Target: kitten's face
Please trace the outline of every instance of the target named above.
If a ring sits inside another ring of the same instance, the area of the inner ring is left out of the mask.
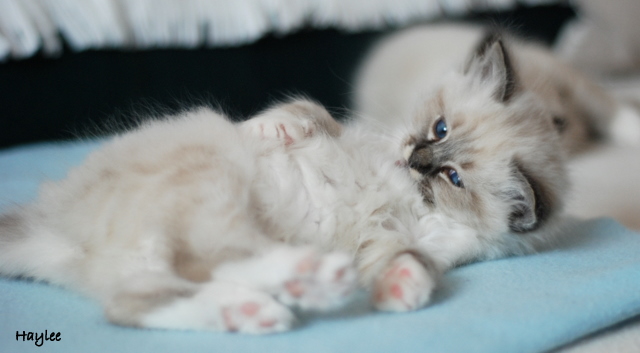
[[[452,74],[436,92],[414,113],[402,149],[412,176],[418,181],[426,203],[467,225],[486,233],[496,234],[507,231],[526,232],[536,230],[561,208],[561,194],[565,187],[565,176],[559,137],[553,124],[553,118],[533,96],[517,90],[506,53],[499,41],[473,60],[464,74]]]

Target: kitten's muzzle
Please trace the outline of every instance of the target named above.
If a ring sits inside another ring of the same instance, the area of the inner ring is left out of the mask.
[[[432,149],[428,146],[416,146],[416,147],[411,154],[408,160],[409,167],[419,172],[424,175],[432,174],[437,168],[434,164],[434,155]]]

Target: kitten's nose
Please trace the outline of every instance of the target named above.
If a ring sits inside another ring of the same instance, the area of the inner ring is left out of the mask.
[[[433,167],[433,153],[431,149],[427,146],[419,146],[421,147],[416,147],[410,156],[408,162],[409,166],[422,174],[428,174],[432,171]]]

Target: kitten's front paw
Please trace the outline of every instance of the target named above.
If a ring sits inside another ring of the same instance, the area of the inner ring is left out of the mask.
[[[317,129],[315,122],[311,119],[301,118],[296,116],[285,110],[275,109],[253,118],[242,123],[245,130],[253,136],[259,137],[264,139],[275,140],[283,142],[285,146],[291,145],[303,139],[311,137]]]
[[[387,268],[376,281],[374,285],[374,297],[373,299],[376,309],[384,311],[394,311],[399,312],[416,310],[426,305],[436,284],[434,277],[430,275],[426,268],[411,254],[402,254],[394,259]]]

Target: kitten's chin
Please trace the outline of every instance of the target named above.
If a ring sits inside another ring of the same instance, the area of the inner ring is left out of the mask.
[[[408,162],[405,160],[398,160],[395,162],[395,166],[404,170],[408,172],[411,178],[412,179],[417,182],[422,182],[424,178],[422,174],[416,170],[410,167]]]

